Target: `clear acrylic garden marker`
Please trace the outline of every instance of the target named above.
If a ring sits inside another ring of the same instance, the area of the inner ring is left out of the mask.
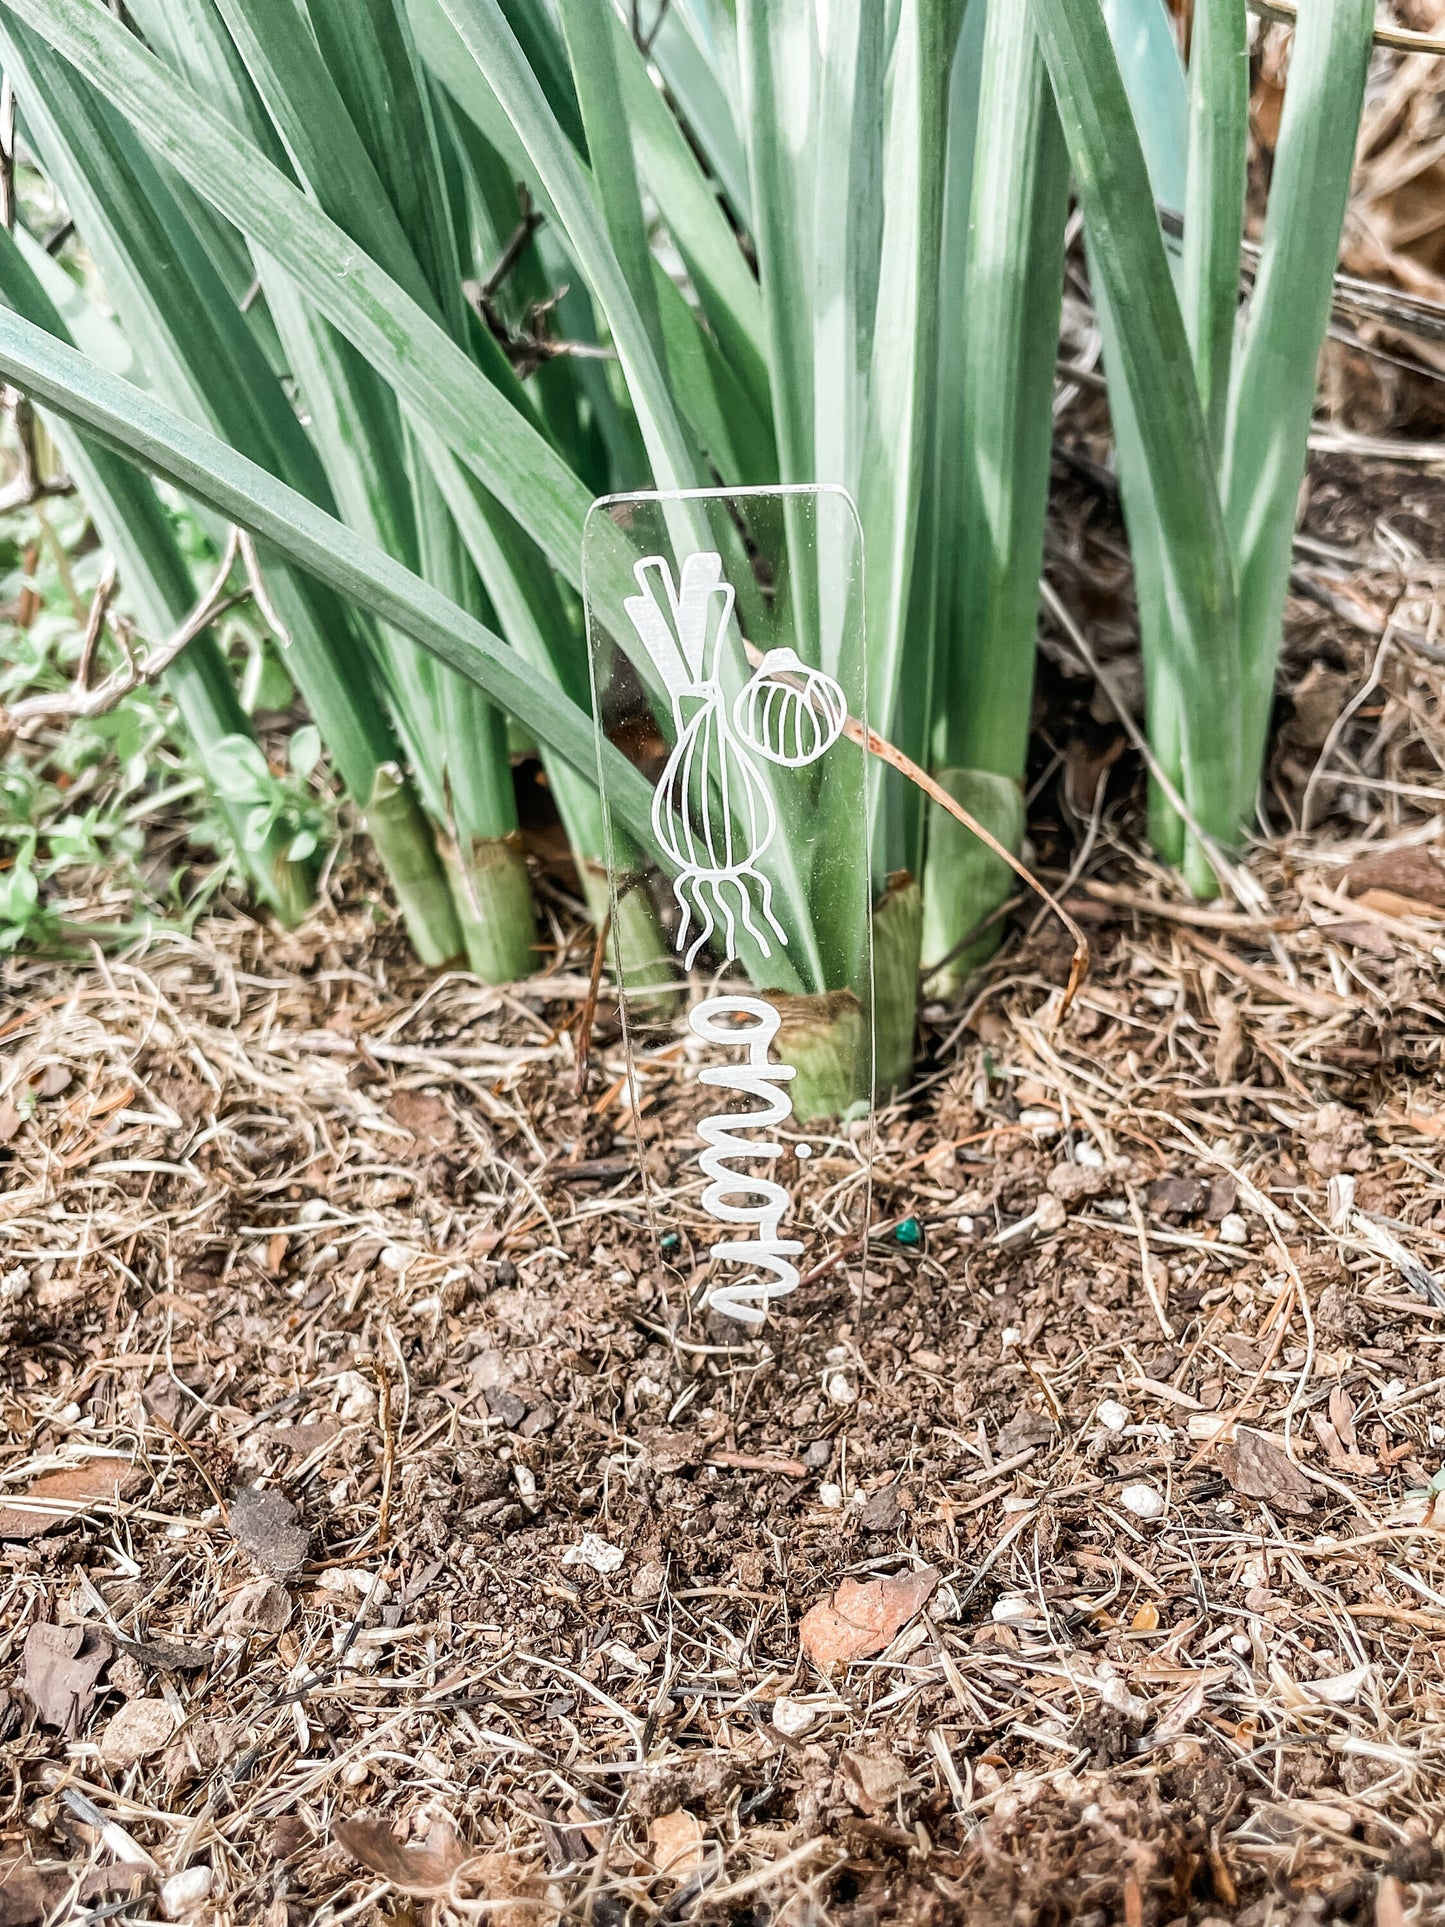
[[[852,499],[835,487],[618,495],[595,502],[586,526],[583,577],[628,1081],[642,1151],[661,1152],[669,1175],[646,1188],[659,1256],[682,1276],[707,1266],[701,1299],[712,1309],[754,1326],[813,1269],[836,1259],[859,1278],[867,1217],[873,1075],[871,899],[867,757],[848,724],[867,721],[862,536]],[[642,891],[658,910],[670,954],[643,972],[621,947],[631,897]],[[670,1094],[664,1144],[650,1115],[663,1084],[672,1086],[684,1066],[682,1109]]]

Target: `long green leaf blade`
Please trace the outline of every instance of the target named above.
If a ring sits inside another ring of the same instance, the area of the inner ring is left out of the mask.
[[[356,599],[471,680],[585,777],[594,778],[597,765],[591,718],[569,699],[541,682],[506,644],[421,579],[311,502],[213,436],[12,313],[0,313],[0,371],[23,391],[182,490],[249,530],[344,596]],[[650,787],[617,751],[606,748],[609,794],[618,799],[619,816],[645,847],[652,848]]]
[[[1252,816],[1268,724],[1299,492],[1304,470],[1320,350],[1325,338],[1370,54],[1374,16],[1372,0],[1315,0],[1296,27],[1258,274],[1238,358],[1224,462],[1226,517],[1239,562],[1241,667],[1245,688],[1245,729],[1237,806],[1242,817]]]
[[[591,495],[537,430],[520,415],[410,296],[194,91],[181,83],[111,16],[83,0],[6,0],[13,15],[26,21],[107,95],[151,146],[223,213],[285,267],[308,297],[446,439],[494,492],[513,503],[516,515],[564,576],[575,584],[580,576],[581,530]]]
[[[1111,382],[1123,384],[1147,469],[1151,514],[1156,517],[1170,617],[1169,664],[1189,712],[1209,723],[1192,733],[1184,749],[1184,794],[1202,828],[1225,843],[1234,841],[1239,735],[1235,585],[1219,494],[1184,325],[1162,242],[1146,163],[1108,33],[1096,0],[1029,0],[1066,136],[1102,294],[1100,310]],[[1217,888],[1201,851],[1190,872],[1200,889]]]
[[[1249,76],[1246,0],[1202,0],[1195,13],[1190,69],[1190,129],[1184,229],[1183,306],[1201,401],[1216,459],[1222,462],[1237,312],[1248,149]]]

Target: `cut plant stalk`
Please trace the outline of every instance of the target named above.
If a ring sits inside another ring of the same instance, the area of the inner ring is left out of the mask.
[[[937,640],[940,663],[930,755],[934,778],[1016,854],[1025,828],[1022,787],[1030,729],[1038,597],[1052,441],[1054,374],[1061,313],[1063,242],[1068,192],[1068,157],[1032,20],[1013,0],[988,0],[969,249],[951,373],[962,392],[962,526],[949,547],[957,575],[943,587],[954,622]],[[998,939],[999,929],[971,943],[967,938],[1009,894],[1014,880],[1005,866],[950,815],[931,804],[924,881],[923,961],[929,993],[945,996],[958,988]]]

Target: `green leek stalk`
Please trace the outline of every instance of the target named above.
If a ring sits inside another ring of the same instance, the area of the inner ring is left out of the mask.
[[[1070,0],[1029,0],[1053,82],[1084,209],[1117,438],[1122,491],[1138,580],[1150,734],[1161,763],[1183,794],[1192,824],[1184,824],[1156,792],[1150,830],[1198,896],[1219,888],[1210,846],[1235,846],[1251,826],[1269,719],[1296,510],[1370,51],[1373,19],[1371,0],[1322,0],[1298,21],[1271,186],[1260,272],[1242,330],[1234,325],[1247,104],[1244,98],[1245,15],[1239,0],[1210,0],[1202,10],[1189,101],[1189,161],[1182,305],[1168,265],[1139,134],[1106,29],[1091,6]]]
[[[269,146],[279,131],[293,164],[322,207],[389,265],[411,292],[457,335],[464,331],[459,270],[440,182],[435,132],[401,24],[387,0],[337,11],[320,3],[311,7],[311,31],[290,0],[221,0],[220,11],[250,74],[254,95],[233,75],[232,94],[253,135]],[[508,981],[531,973],[535,931],[527,871],[519,846],[504,720],[471,685],[394,635],[384,639],[393,700],[424,798],[439,829],[438,842],[470,966],[488,981]],[[274,309],[304,371],[315,440],[349,519],[399,554],[461,607],[488,617],[476,575],[420,444],[366,365],[340,342],[324,340],[325,324],[298,310],[284,277],[270,263],[262,285],[279,283]],[[214,43],[220,20],[198,23]]]
[[[86,507],[120,572],[122,587],[151,641],[158,643],[188,620],[196,603],[196,586],[169,521],[152,485],[127,461],[59,423],[47,421],[69,473],[81,491]],[[230,835],[239,861],[263,900],[288,928],[298,923],[313,903],[314,864],[289,858],[285,831],[271,827],[258,847],[251,848],[241,805],[211,778],[213,750],[227,737],[255,738],[219,646],[209,631],[202,631],[170,665],[162,679]],[[70,339],[63,321],[9,233],[0,228],[0,300],[62,341]]]
[[[939,638],[945,678],[931,748],[935,778],[1008,848],[1018,851],[1024,828],[1022,786],[1029,734],[1037,617],[1052,436],[1052,402],[1062,294],[1062,239],[1068,197],[1068,156],[1031,19],[1013,0],[989,0],[984,43],[969,249],[954,351],[963,410],[963,525],[940,559],[957,558],[954,631]],[[926,986],[935,996],[954,992],[997,941],[997,933],[968,940],[1012,889],[1012,872],[950,813],[929,805],[922,944]]]
[[[275,376],[189,227],[158,169],[100,95],[38,37],[8,15],[0,23],[0,48],[7,70],[21,79],[27,130],[85,235],[119,317],[155,385],[166,388],[197,421],[208,422],[274,472],[289,476],[315,501],[330,504],[324,474]],[[418,955],[429,964],[446,961],[462,947],[449,890],[413,791],[402,777],[400,753],[379,702],[368,622],[313,579],[263,548],[269,591],[283,623],[285,659],[390,875]]]

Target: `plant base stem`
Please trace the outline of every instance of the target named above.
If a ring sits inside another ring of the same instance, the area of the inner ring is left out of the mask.
[[[463,951],[463,940],[451,893],[430,827],[411,788],[394,764],[380,765],[364,815],[367,831],[386,870],[418,959],[430,968],[449,963]]]
[[[486,839],[474,838],[462,849],[448,839],[439,839],[442,861],[449,877],[469,967],[487,983],[511,983],[531,975],[536,965],[536,929],[530,878],[518,843],[509,837]]]
[[[777,1007],[783,1020],[774,1047],[779,1060],[794,1067],[796,1074],[788,1087],[795,1119],[802,1124],[843,1115],[867,1095],[867,1045],[862,1004],[854,992],[846,990],[802,997],[770,992],[767,999]]]
[[[900,870],[890,880],[872,915],[873,961],[873,1088],[878,1095],[890,1093],[907,1083],[913,1064],[917,1019],[919,959],[923,928],[923,898],[919,885],[909,873]]]

